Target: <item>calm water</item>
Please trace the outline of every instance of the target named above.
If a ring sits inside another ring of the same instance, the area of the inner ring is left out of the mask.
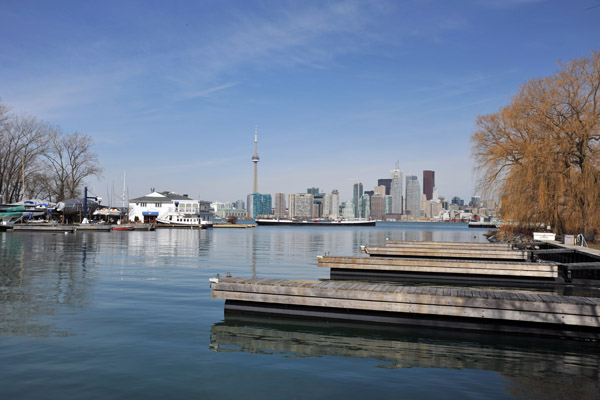
[[[290,399],[335,398],[356,399],[424,398],[441,399],[518,399],[599,398],[600,344],[446,332],[292,320],[223,316],[223,301],[211,299],[208,279],[218,273],[272,278],[327,279],[329,270],[316,267],[317,254],[358,255],[360,244],[384,243],[386,237],[394,240],[485,241],[482,230],[472,230],[461,224],[413,224],[389,223],[370,228],[261,227],[253,229],[163,230],[152,232],[109,232],[65,234],[0,233],[0,391],[3,399],[116,399],[241,398]]]

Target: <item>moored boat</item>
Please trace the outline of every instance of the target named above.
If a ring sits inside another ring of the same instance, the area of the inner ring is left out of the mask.
[[[325,227],[342,226],[376,226],[376,220],[324,220],[319,219],[305,220],[272,219],[271,219],[255,219],[256,225],[285,226],[321,226]]]

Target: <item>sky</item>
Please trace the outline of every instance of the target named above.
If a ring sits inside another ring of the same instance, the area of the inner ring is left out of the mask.
[[[600,0],[528,0],[282,1],[223,0],[183,1],[44,1],[0,0],[0,101],[19,115],[30,115],[59,127],[66,133],[80,132],[91,137],[104,174],[86,181],[91,192],[110,200],[123,192],[124,175],[129,198],[147,195],[151,188],[189,194],[191,198],[225,202],[243,199],[252,191],[254,132],[258,128],[258,188],[260,193],[300,193],[317,186],[324,192],[339,189],[341,201],[352,199],[352,185],[359,181],[369,191],[398,164],[404,175],[417,175],[422,184],[422,170],[434,170],[438,195],[468,199],[477,193],[477,172],[471,156],[471,141],[477,116],[494,113],[507,104],[527,80],[553,75],[562,63],[600,51]]]

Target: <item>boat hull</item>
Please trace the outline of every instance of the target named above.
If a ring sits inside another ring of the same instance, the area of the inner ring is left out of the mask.
[[[353,227],[374,226],[376,225],[376,221],[372,220],[368,221],[303,221],[281,220],[257,219],[255,221],[257,225],[276,226],[310,226],[333,227],[349,226]]]

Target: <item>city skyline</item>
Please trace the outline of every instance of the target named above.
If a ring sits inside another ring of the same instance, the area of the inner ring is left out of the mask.
[[[470,140],[477,116],[492,113],[508,103],[527,80],[551,75],[561,67],[557,63],[587,56],[598,47],[600,9],[593,0],[565,2],[534,0],[466,0],[462,2],[320,1],[293,2],[257,1],[150,3],[140,1],[91,3],[74,1],[48,2],[4,1],[0,18],[0,101],[18,115],[31,115],[70,133],[77,132],[91,136],[104,174],[99,178],[86,181],[91,191],[106,198],[109,187],[121,188],[125,171],[129,197],[143,196],[153,187],[212,201],[244,200],[253,187],[248,150],[254,127],[261,128],[260,193],[295,193],[312,186],[339,191],[340,200],[352,199],[352,185],[360,180],[370,191],[380,178],[387,178],[397,159],[405,175],[421,176],[423,170],[434,170],[439,195],[467,199],[476,194]]]

